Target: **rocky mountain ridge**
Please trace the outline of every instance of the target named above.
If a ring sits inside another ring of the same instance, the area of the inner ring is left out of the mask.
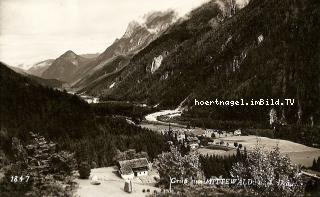
[[[260,106],[250,110],[244,107],[234,108],[215,107],[211,108],[194,108],[192,102],[195,98],[205,100],[216,98],[223,100],[237,99],[284,98],[296,99],[294,107],[275,107],[279,117],[286,122],[294,122],[299,121],[307,123],[316,122],[314,117],[319,117],[319,98],[314,95],[320,95],[319,68],[318,64],[319,58],[319,26],[315,22],[320,19],[319,2],[303,0],[296,1],[260,0],[252,0],[247,6],[240,10],[228,1],[221,7],[221,1],[211,1],[190,13],[187,19],[178,22],[172,26],[162,35],[132,57],[126,67],[111,75],[107,76],[96,85],[83,89],[88,93],[100,95],[107,100],[127,100],[146,103],[152,106],[157,104],[165,108],[175,108],[179,103],[187,98],[186,104],[189,108],[189,112],[184,112],[190,116],[207,117],[215,119],[249,120],[263,122],[270,110],[270,106]]]

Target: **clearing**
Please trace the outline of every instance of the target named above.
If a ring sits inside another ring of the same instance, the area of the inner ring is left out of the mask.
[[[141,181],[147,177],[142,178],[142,180],[136,178],[132,181],[133,191],[132,193],[128,193],[124,191],[125,180],[117,175],[117,169],[114,167],[108,167],[104,168],[100,168],[92,169],[90,177],[96,176],[101,183],[100,185],[91,185],[91,179],[83,180],[85,179],[76,179],[76,181],[79,185],[76,194],[81,197],[143,197],[155,191],[160,191],[160,189],[153,186],[153,184],[145,184]],[[149,177],[153,175],[154,172],[151,171]],[[146,192],[148,188],[151,192]],[[141,191],[145,188],[145,192]]]
[[[314,158],[317,159],[320,155],[320,149],[310,147],[297,143],[286,140],[274,139],[269,138],[265,137],[260,137],[251,135],[249,136],[233,136],[229,137],[219,138],[226,143],[228,142],[232,147],[234,142],[237,142],[247,148],[248,151],[251,151],[256,145],[258,141],[266,150],[270,150],[278,144],[281,153],[287,154],[294,163],[303,165],[307,167],[311,166]],[[197,151],[204,155],[209,154],[209,155],[213,154],[220,155],[231,155],[236,153],[236,150],[231,150],[227,151],[221,150],[214,150],[205,148],[201,148]]]

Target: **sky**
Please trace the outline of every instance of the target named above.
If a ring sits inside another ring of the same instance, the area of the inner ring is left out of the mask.
[[[37,62],[48,59],[55,59],[67,51],[71,50],[78,54],[99,53],[103,52],[116,38],[120,38],[124,33],[129,22],[133,20],[140,20],[142,16],[152,11],[160,11],[170,9],[176,10],[181,17],[192,9],[199,6],[209,0],[0,0],[0,60],[11,66],[17,66],[23,68],[27,68]]]

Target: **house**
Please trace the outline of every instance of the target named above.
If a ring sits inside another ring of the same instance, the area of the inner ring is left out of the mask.
[[[171,130],[161,130],[160,132],[163,134],[167,134],[174,138],[175,139],[179,142],[183,142],[185,140],[186,136],[185,131],[181,129],[173,130],[169,129]]]
[[[118,164],[119,172],[122,178],[127,180],[128,179],[132,179],[135,177],[144,176],[148,175],[148,170],[149,172],[150,165],[147,159],[145,158],[137,158],[139,159],[135,159],[119,161]]]
[[[190,149],[194,149],[199,148],[199,146],[200,140],[196,137],[187,137],[185,141],[185,145],[186,147],[190,147]]]
[[[99,103],[100,100],[98,100],[100,99],[95,97],[84,95],[79,96],[88,103],[90,104],[95,103]]]
[[[242,132],[241,134],[241,129],[238,129],[234,131],[233,134],[235,136],[241,136]]]
[[[211,138],[213,133],[214,133],[214,130],[210,129],[206,129],[204,132],[203,136],[206,137]]]
[[[174,134],[177,141],[179,142],[183,142],[186,138],[185,132],[181,130],[178,131],[174,133],[176,134]]]

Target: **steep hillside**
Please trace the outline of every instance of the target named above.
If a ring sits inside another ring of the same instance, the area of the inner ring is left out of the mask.
[[[65,93],[41,86],[34,80],[16,73],[1,63],[0,66],[0,89],[1,111],[0,109],[1,118],[0,122],[1,128],[5,128],[9,130],[11,135],[23,138],[28,134],[28,131],[33,131],[44,132],[43,134],[48,137],[68,136],[77,138],[83,136],[87,130],[94,128],[88,123],[92,122],[90,119],[94,118],[92,114],[90,116],[90,108],[85,102],[80,100],[75,96],[71,96]],[[81,124],[75,123],[79,121]]]
[[[45,86],[53,88],[62,88],[63,82],[60,81],[56,79],[46,79],[30,74],[29,73],[29,72],[19,68],[15,67],[11,67],[7,65],[6,66],[8,67],[17,73],[18,73],[33,80],[37,82],[43,86]]]
[[[62,55],[58,58],[54,60],[50,66],[43,72],[41,76],[44,78],[49,79],[57,79],[61,81],[70,82],[75,73],[81,68],[85,66],[90,60],[90,59],[85,58],[76,54],[72,51],[69,50]]]
[[[87,86],[93,87],[91,83],[96,83],[98,77],[102,82],[105,75],[120,70],[126,65],[126,60],[131,58],[133,54],[135,54],[144,48],[152,41],[165,32],[170,25],[175,21],[176,17],[176,13],[170,10],[163,12],[152,12],[144,16],[144,22],[140,23],[136,21],[132,21],[128,26],[126,31],[120,39],[116,39],[113,44],[109,47],[93,61],[88,64],[77,72],[73,79],[73,87],[77,89],[81,89]],[[119,59],[124,59],[124,61],[117,62]]]
[[[152,42],[144,49],[134,56],[127,68],[123,69],[111,76],[105,78],[103,82],[105,85],[101,87],[100,91],[103,92],[106,97],[117,99],[130,99],[142,101],[149,99],[154,95],[153,93],[143,92],[147,86],[141,88],[139,84],[145,83],[143,81],[153,77],[159,73],[159,68],[163,62],[169,55],[174,57],[177,52],[182,51],[182,45],[189,40],[189,45],[194,44],[190,42],[194,42],[204,33],[216,28],[222,18],[231,13],[228,9],[224,9],[223,4],[219,3],[211,2],[195,10],[184,19],[180,19],[161,36],[159,38]],[[164,73],[164,74],[161,80],[155,78],[155,84],[160,83],[170,75],[174,74],[168,68]],[[133,98],[129,91],[136,91],[134,95],[141,95],[141,98]],[[180,56],[176,56],[175,60],[183,60],[184,55]],[[185,59],[189,59],[193,56],[185,56]],[[112,84],[116,84],[113,88],[109,88]],[[88,93],[92,93],[91,92],[88,88]],[[189,50],[187,47],[185,50]],[[182,101],[185,98],[181,98]]]
[[[85,161],[93,161],[99,166],[106,166],[114,164],[113,158],[117,149],[123,151],[129,148],[133,148],[139,151],[147,151],[152,159],[167,147],[163,136],[155,133],[127,123],[125,119],[118,119],[104,116],[100,117],[95,114],[92,109],[87,103],[76,96],[42,86],[35,81],[16,73],[0,62],[0,149],[9,155],[16,154],[11,152],[12,137],[19,137],[23,143],[27,143],[29,139],[29,132],[36,132],[57,143],[60,149],[70,150],[75,153],[78,163]]]
[[[163,35],[154,41],[146,48],[134,56],[126,68],[105,80],[105,89],[101,89],[106,99],[131,100],[146,102],[151,105],[159,104],[163,107],[176,107],[182,101],[188,98],[186,104],[189,100],[189,116],[210,117],[214,119],[252,120],[266,122],[271,106],[247,107],[192,107],[194,98],[201,100],[221,99],[228,100],[232,99],[289,98],[296,100],[294,107],[277,107],[278,116],[285,122],[293,122],[300,121],[311,124],[319,121],[319,98],[320,92],[319,67],[319,28],[320,2],[313,0],[282,0],[253,0],[243,10],[234,9],[234,5],[223,4],[219,1],[212,1],[193,11],[188,18],[173,26]],[[116,82],[115,86],[109,86]]]
[[[120,55],[109,59],[109,61],[104,63],[103,67],[99,69],[92,69],[90,74],[88,74],[83,78],[77,82],[76,86],[72,88],[78,87],[80,90],[80,92],[84,92],[89,93],[95,95],[97,95],[104,94],[100,91],[106,88],[111,88],[116,84],[112,85],[112,84],[107,87],[106,85],[109,85],[104,83],[104,79],[117,74],[120,71],[127,66],[130,60],[131,56],[127,55],[128,56],[124,56]]]

